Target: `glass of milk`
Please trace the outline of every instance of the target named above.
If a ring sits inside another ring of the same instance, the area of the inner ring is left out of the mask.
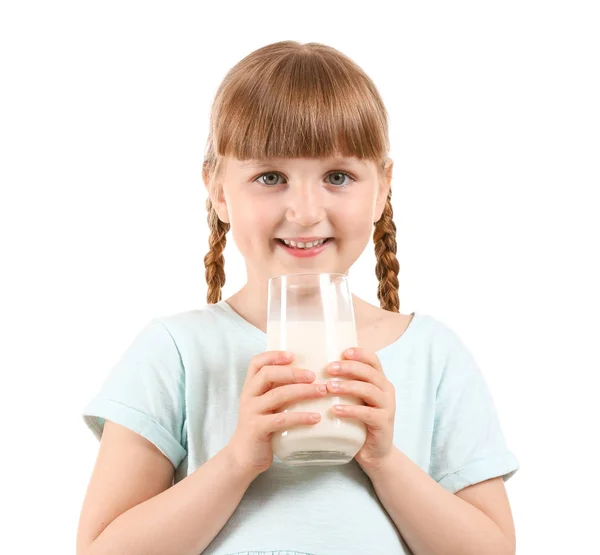
[[[342,353],[346,348],[358,346],[352,299],[347,275],[328,273],[305,273],[279,276],[269,279],[267,335],[268,350],[287,350],[295,355],[294,366],[311,370],[316,374],[314,384],[326,382],[333,377],[326,372],[326,366],[331,362],[342,359]],[[285,464],[295,466],[336,465],[350,462],[363,445],[366,438],[366,429],[363,423],[355,419],[337,417],[331,410],[334,404],[364,404],[358,399],[351,396],[327,393],[324,397],[300,401],[284,407],[283,411],[319,412],[322,418],[317,424],[293,426],[285,430],[273,433],[271,440],[274,454]]]

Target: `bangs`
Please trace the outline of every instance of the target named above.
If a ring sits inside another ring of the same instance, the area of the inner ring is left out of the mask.
[[[301,44],[290,41],[285,41],[267,46],[252,53],[231,69],[218,90],[212,112],[210,134],[211,151],[216,157],[231,156],[241,160],[267,160],[275,158],[331,158],[341,156],[383,162],[389,150],[387,112],[373,82],[354,62],[335,49],[316,43]]]

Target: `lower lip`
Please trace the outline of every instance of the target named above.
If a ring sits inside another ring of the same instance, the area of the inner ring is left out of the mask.
[[[313,247],[309,249],[303,249],[291,247],[286,245],[278,240],[276,240],[277,244],[285,250],[289,254],[295,257],[302,258],[306,258],[313,257],[318,255],[328,246],[332,239],[328,239],[326,242],[316,247]]]

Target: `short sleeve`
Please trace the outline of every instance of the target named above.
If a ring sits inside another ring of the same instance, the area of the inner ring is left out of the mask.
[[[505,482],[519,469],[519,462],[506,444],[492,396],[485,380],[473,356],[460,339],[450,328],[444,325],[445,350],[444,363],[437,391],[429,473],[443,487],[452,493],[481,481],[502,476]]]
[[[176,469],[186,455],[184,432],[185,412],[185,378],[183,366],[177,345],[165,325],[159,319],[152,319],[138,334],[106,378],[99,391],[84,408],[83,417],[85,423],[100,441],[106,419],[135,431],[154,444],[170,461]]]

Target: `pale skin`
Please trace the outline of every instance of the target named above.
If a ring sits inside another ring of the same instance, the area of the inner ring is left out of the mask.
[[[212,192],[213,204],[221,220],[230,223],[235,242],[245,259],[248,277],[247,285],[227,300],[229,304],[248,321],[264,331],[266,327],[266,285],[269,277],[286,273],[316,271],[345,273],[361,254],[371,237],[373,225],[381,216],[391,183],[393,162],[389,160],[382,180],[374,163],[350,158],[328,161],[313,159],[287,159],[260,165],[228,158],[223,178],[223,189]],[[352,358],[346,355],[332,375],[347,378],[334,390],[335,379],[327,383],[329,392],[346,392],[362,399],[364,406],[347,406],[337,416],[357,418],[367,425],[367,441],[355,458],[370,478],[382,503],[415,555],[454,554],[513,554],[516,550],[515,530],[510,505],[502,477],[498,477],[472,485],[452,495],[392,444],[395,409],[395,388],[386,378],[376,352],[399,337],[409,325],[412,316],[385,311],[354,296],[359,345]],[[315,258],[297,259],[290,257],[276,243],[274,239],[300,236],[333,237],[333,241],[323,253]],[[343,177],[339,172],[347,172],[353,181]]]
[[[133,555],[196,555],[202,552],[227,522],[255,477],[271,464],[270,432],[301,422],[309,423],[301,413],[283,413],[290,423],[278,421],[277,409],[293,400],[323,395],[300,370],[278,352],[265,352],[252,359],[240,400],[240,417],[236,431],[227,446],[179,482],[173,485],[175,467],[153,443],[126,427],[107,420],[94,470],[84,499],[77,535],[77,555],[102,555],[121,552]],[[248,280],[246,286],[227,300],[233,309],[261,330],[266,330],[266,287],[268,276],[300,271],[346,272],[361,254],[371,237],[373,223],[380,218],[391,182],[392,167],[389,163],[381,180],[374,163],[355,160],[280,160],[263,168],[244,167],[234,159],[227,159],[223,190],[210,192],[219,217],[230,224],[235,241],[246,261]],[[331,369],[332,378],[345,378],[343,387],[366,403],[337,415],[362,419],[367,427],[367,441],[355,459],[369,477],[383,506],[415,555],[452,554],[514,554],[515,536],[511,511],[502,478],[487,480],[451,494],[392,444],[396,396],[375,353],[398,338],[407,329],[412,316],[384,311],[354,296],[358,341],[355,355],[343,355],[338,373]],[[335,239],[318,257],[306,259],[291,258],[276,242],[275,237],[330,236]],[[266,172],[279,172],[280,178],[261,179],[268,187],[255,180]],[[240,461],[254,453],[254,469]],[[347,172],[355,181],[340,178],[339,172]],[[331,380],[326,391],[334,392]]]

